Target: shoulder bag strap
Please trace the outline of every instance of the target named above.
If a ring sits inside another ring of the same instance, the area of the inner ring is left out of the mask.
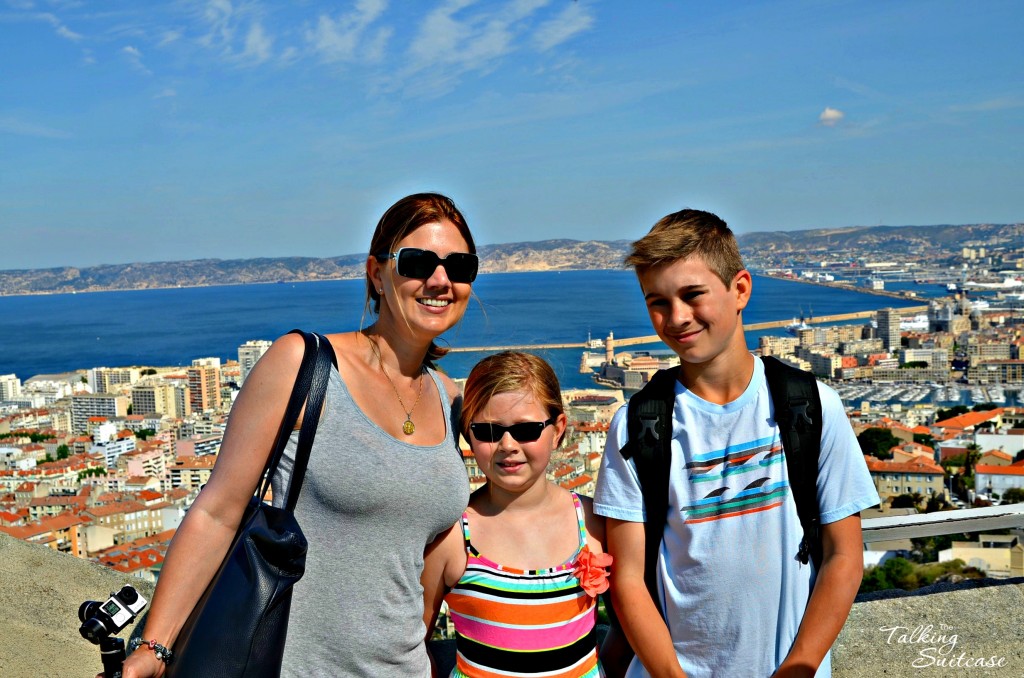
[[[312,383],[317,354],[316,340],[312,335],[300,330],[293,330],[288,333],[296,333],[303,337],[305,346],[302,360],[272,449],[264,466],[260,488],[257,496],[264,501],[270,488],[272,480],[291,434],[294,428]]]
[[[336,358],[329,340],[321,334],[315,334],[317,349],[315,367],[297,444],[293,469],[291,474],[285,506],[288,511],[293,511],[297,503],[306,472],[311,451],[324,405],[327,387],[333,363],[336,367]]]

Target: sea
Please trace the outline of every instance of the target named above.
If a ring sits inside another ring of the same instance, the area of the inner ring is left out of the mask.
[[[369,325],[374,318],[364,308],[363,280],[263,284],[0,297],[0,375],[13,373],[24,381],[36,375],[57,374],[102,366],[188,366],[195,358],[237,359],[238,346],[252,339],[274,339],[295,327],[330,333]],[[634,273],[623,270],[576,271],[481,274],[474,284],[472,300],[462,322],[441,338],[453,347],[506,346],[582,342],[590,338],[628,338],[653,334]],[[744,312],[744,323],[754,323],[921,304],[925,301],[906,301],[856,291],[755,276],[751,303]],[[555,368],[564,388],[594,387],[591,376],[579,372],[582,349],[538,350]],[[484,352],[450,353],[439,365],[454,378],[465,377]],[[756,348],[760,334],[785,334],[783,329],[747,333],[748,345]],[[659,343],[627,350],[666,349]]]

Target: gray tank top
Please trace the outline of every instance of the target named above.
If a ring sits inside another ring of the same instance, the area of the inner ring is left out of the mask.
[[[405,678],[431,675],[424,638],[421,576],[424,546],[457,521],[469,502],[468,478],[453,433],[457,416],[449,406],[443,385],[434,371],[428,371],[441,396],[447,427],[446,437],[438,446],[416,446],[393,438],[374,423],[356,405],[337,371],[332,369],[325,404],[295,514],[309,544],[305,575],[294,588],[282,676],[363,676]],[[283,504],[286,484],[292,470],[298,433],[294,433],[272,485],[276,505]]]

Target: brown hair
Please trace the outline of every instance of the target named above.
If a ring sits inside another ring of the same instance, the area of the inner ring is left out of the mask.
[[[514,351],[505,351],[484,358],[473,367],[465,385],[459,426],[466,440],[470,440],[469,426],[473,419],[494,395],[527,389],[547,412],[549,417],[556,417],[564,413],[559,382],[553,370],[545,360],[533,354]]]
[[[445,220],[450,222],[456,227],[467,243],[470,253],[476,253],[475,243],[464,217],[451,199],[439,193],[419,193],[407,196],[394,203],[381,217],[372,236],[369,249],[370,256],[392,252],[401,240],[421,226]],[[366,272],[366,294],[365,307],[375,315],[379,314],[381,297]],[[448,349],[442,348],[432,341],[425,359],[425,363],[431,363],[448,353]]]
[[[727,288],[731,287],[732,279],[745,267],[734,235],[725,222],[714,214],[699,210],[685,209],[664,217],[653,226],[647,235],[631,244],[631,253],[624,260],[625,265],[641,271],[663,264],[669,263],[696,255],[720,278]]]

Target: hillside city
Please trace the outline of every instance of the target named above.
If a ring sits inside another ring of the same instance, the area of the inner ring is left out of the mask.
[[[756,272],[814,284],[856,288],[881,295],[874,317],[850,324],[820,325],[813,316],[795,320],[776,334],[761,336],[756,351],[812,372],[841,394],[883,504],[872,515],[937,511],[1024,501],[1024,358],[1024,241],[1018,224],[997,239],[987,230],[947,248],[926,237],[878,238],[853,250],[840,250],[825,236],[819,246],[804,240],[805,247],[758,247],[747,259]],[[158,577],[170,538],[212,471],[236,395],[270,341],[255,338],[238,347],[236,360],[197,356],[188,367],[144,366],[94,366],[64,375],[0,375],[0,532],[151,581]],[[549,468],[549,477],[565,488],[592,495],[611,416],[655,371],[673,364],[661,351],[618,351],[611,336],[581,356],[581,370],[595,369],[605,387],[566,391],[564,404],[570,423],[569,436]],[[872,543],[865,548],[865,590],[922,585],[949,576],[1024,577],[1024,538],[1007,532]],[[467,444],[460,443],[472,488],[484,482]],[[918,299],[927,311],[900,311],[887,297]],[[941,297],[923,293],[942,286]]]

